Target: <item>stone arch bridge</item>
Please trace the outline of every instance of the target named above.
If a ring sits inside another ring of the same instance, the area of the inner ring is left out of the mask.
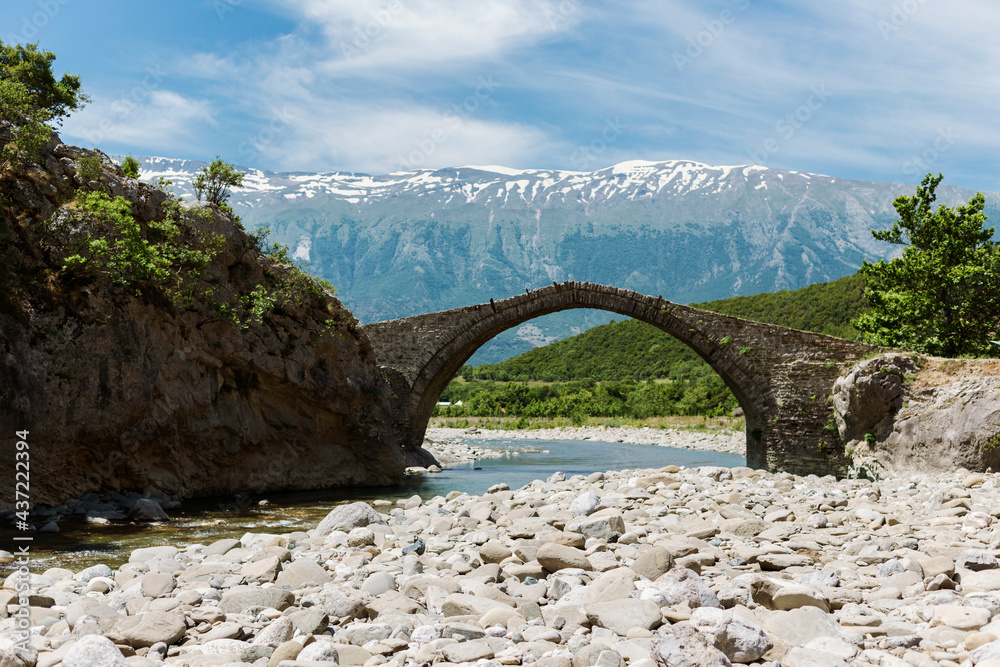
[[[494,302],[370,324],[362,327],[373,345],[378,363],[388,375],[393,391],[395,430],[405,450],[419,448],[438,398],[455,374],[479,347],[500,333],[532,319],[563,310],[581,308],[605,310],[642,321],[662,329],[688,345],[716,371],[736,397],[746,416],[747,464],[752,467],[782,470],[798,474],[843,474],[847,467],[835,428],[830,430],[832,407],[828,399],[843,364],[853,361],[874,349],[866,344],[704,311],[623,289],[582,282],[565,282]]]

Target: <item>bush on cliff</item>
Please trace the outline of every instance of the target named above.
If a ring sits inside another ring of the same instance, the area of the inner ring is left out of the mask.
[[[34,161],[50,136],[50,123],[58,124],[71,112],[83,106],[89,99],[81,90],[80,76],[65,74],[57,80],[52,72],[53,53],[39,50],[37,44],[19,45],[7,45],[0,41],[0,120],[13,125],[13,140],[0,147],[0,171],[12,165]]]
[[[224,162],[218,155],[209,166],[202,168],[201,172],[195,176],[192,183],[198,200],[201,202],[203,195],[206,201],[228,209],[226,203],[230,196],[230,187],[238,187],[242,185],[244,173],[238,171],[234,165]]]
[[[963,355],[990,356],[999,351],[991,342],[1000,332],[1000,245],[992,240],[994,229],[985,227],[985,199],[980,192],[965,205],[954,208],[943,205],[933,210],[936,188],[944,176],[927,174],[914,196],[899,196],[893,204],[900,217],[889,230],[871,232],[876,239],[906,246],[902,256],[888,262],[864,263],[860,271],[866,281],[865,295],[871,309],[853,321],[863,341],[877,345],[907,348],[934,355],[952,357]]]
[[[102,190],[78,193],[80,201],[76,212],[51,226],[56,227],[76,226],[88,229],[83,238],[72,245],[73,253],[64,259],[64,270],[133,289],[137,294],[160,294],[177,306],[188,306],[200,295],[198,289],[207,267],[225,244],[222,235],[202,231],[189,223],[176,203],[165,206],[167,214],[163,219],[150,221],[145,230],[132,214],[131,203],[122,196],[112,198]],[[201,218],[211,217],[210,211],[194,211],[190,214]]]
[[[126,177],[137,179],[140,177],[140,168],[141,166],[139,162],[135,157],[130,155],[126,156],[121,164],[122,171]]]

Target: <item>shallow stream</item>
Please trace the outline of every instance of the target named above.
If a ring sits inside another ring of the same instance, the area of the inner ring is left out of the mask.
[[[515,489],[560,470],[569,476],[599,471],[663,467],[671,464],[686,467],[706,465],[733,467],[745,464],[745,458],[722,453],[655,446],[587,441],[475,440],[475,447],[506,449],[530,447],[541,451],[454,465],[437,474],[407,477],[400,487],[360,488],[266,494],[253,497],[251,505],[240,509],[233,508],[233,498],[195,499],[184,501],[181,508],[169,511],[172,521],[157,525],[143,525],[121,522],[100,526],[77,520],[62,520],[59,533],[35,533],[31,546],[32,572],[39,573],[51,567],[65,567],[76,571],[101,562],[115,567],[127,561],[132,550],[140,547],[169,544],[179,547],[198,543],[207,544],[226,537],[240,538],[245,532],[285,533],[312,528],[337,504],[349,501],[399,500],[418,494],[425,500],[456,490],[479,495],[495,484],[504,483]],[[14,532],[4,529],[0,535],[0,544],[13,545]],[[264,498],[269,502],[264,507],[256,504]],[[11,564],[3,564],[3,571],[10,570]]]

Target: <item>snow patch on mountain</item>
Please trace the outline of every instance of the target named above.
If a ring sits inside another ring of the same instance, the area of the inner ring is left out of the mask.
[[[299,238],[299,242],[292,256],[293,259],[300,261],[310,261],[310,251],[312,243],[312,239],[306,235]]]

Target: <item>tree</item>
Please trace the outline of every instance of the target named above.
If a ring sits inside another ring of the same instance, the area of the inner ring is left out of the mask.
[[[134,157],[128,154],[124,159],[121,165],[123,172],[126,177],[135,179],[139,178],[141,163]]]
[[[871,232],[876,239],[906,246],[901,256],[889,262],[863,263],[860,273],[865,277],[865,297],[872,309],[853,321],[863,340],[876,345],[908,348],[931,354],[952,357],[962,355],[986,356],[997,352],[990,342],[1000,331],[1000,246],[992,240],[994,229],[985,227],[984,198],[980,192],[962,206],[954,208],[943,205],[934,210],[935,191],[944,176],[927,174],[913,196],[900,196],[893,202],[899,218],[889,230]]]
[[[63,118],[89,101],[89,97],[82,93],[79,76],[65,74],[57,81],[52,72],[53,53],[38,50],[37,44],[19,45],[6,45],[0,42],[0,121],[9,126],[12,136],[0,149],[0,170],[14,164],[34,161],[50,135],[50,124],[60,124]]]
[[[206,201],[221,206],[225,205],[230,195],[230,187],[241,187],[244,174],[236,170],[235,166],[224,162],[219,156],[207,167],[202,168],[201,172],[194,178],[192,183],[199,202],[204,194]]]

